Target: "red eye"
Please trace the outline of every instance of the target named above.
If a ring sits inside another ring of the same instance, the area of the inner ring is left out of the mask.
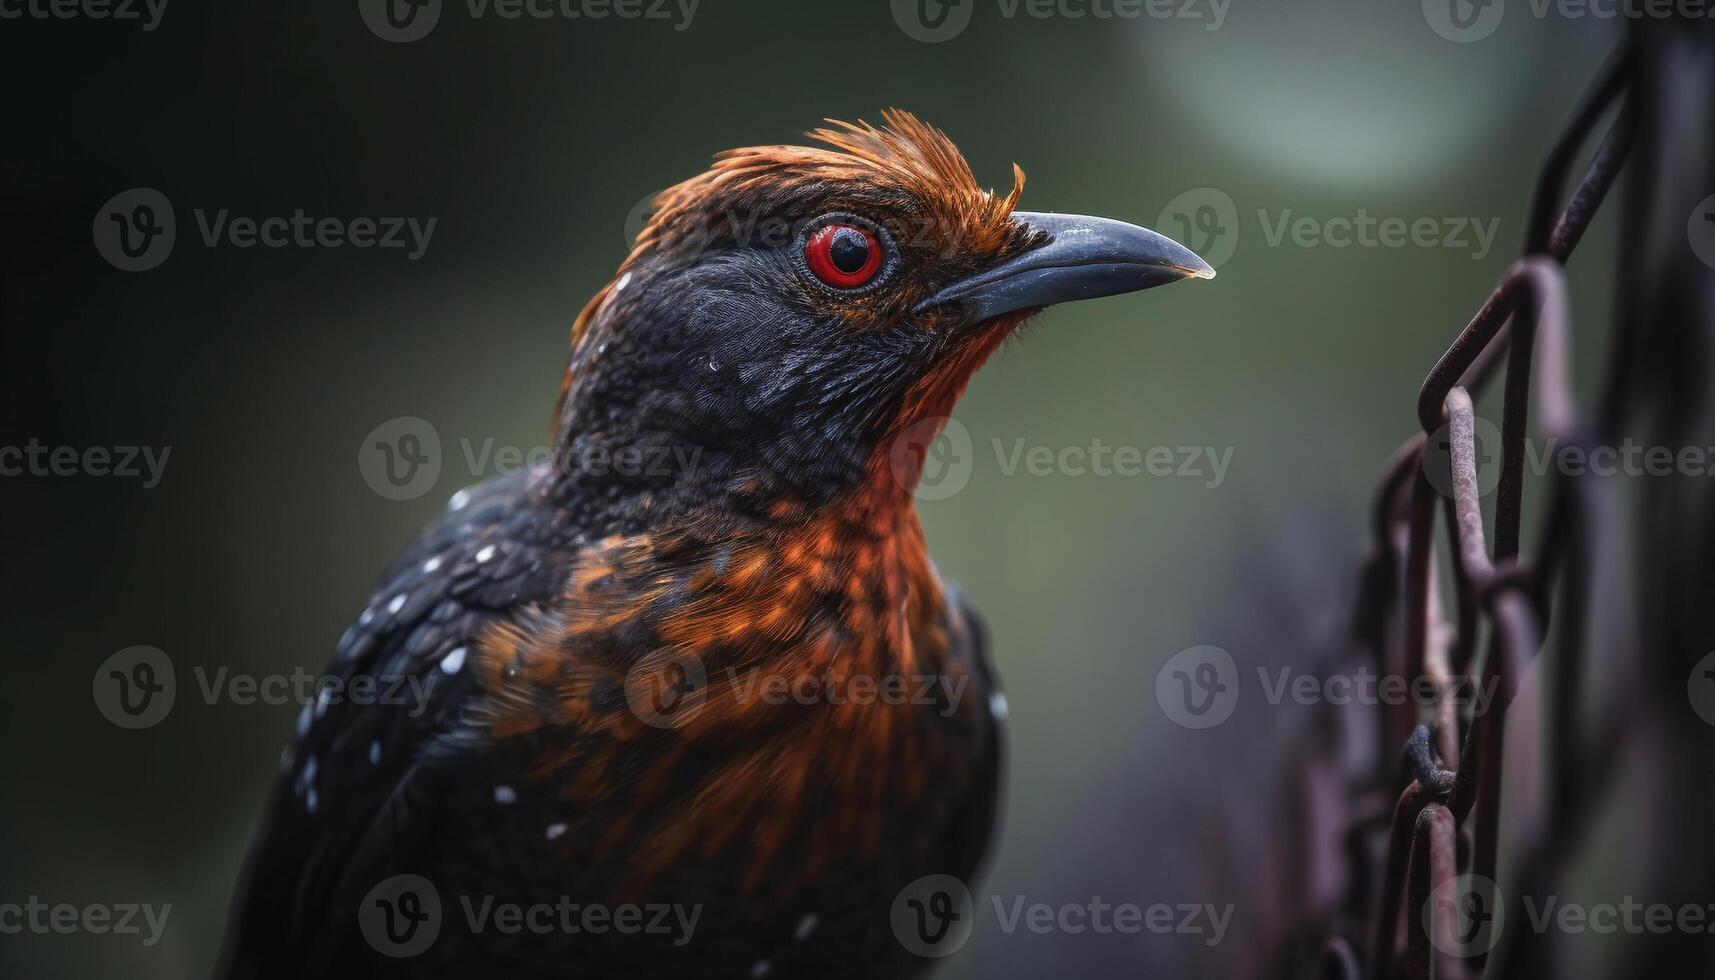
[[[873,232],[860,226],[849,224],[830,224],[815,231],[805,243],[805,258],[810,271],[827,285],[842,289],[851,289],[863,286],[875,278],[882,266],[882,246]]]

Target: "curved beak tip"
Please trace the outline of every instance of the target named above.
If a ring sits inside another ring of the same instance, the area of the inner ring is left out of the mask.
[[[917,306],[919,310],[946,304],[959,304],[966,322],[975,323],[1022,309],[1041,308],[1069,301],[1115,295],[1188,279],[1214,279],[1216,270],[1193,252],[1158,232],[1113,219],[1068,214],[1015,212],[1012,219],[1046,236],[1045,243],[965,279],[951,284]]]

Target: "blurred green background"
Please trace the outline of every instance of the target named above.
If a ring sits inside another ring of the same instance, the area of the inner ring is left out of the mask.
[[[1078,0],[1044,18],[999,0],[965,0],[966,28],[936,44],[913,37],[907,4],[702,0],[690,20],[477,18],[458,0],[421,41],[388,43],[341,3],[170,5],[153,31],[110,20],[0,21],[8,110],[0,298],[7,445],[172,447],[161,484],[91,477],[2,477],[6,680],[0,683],[0,901],[172,903],[171,922],[153,949],[130,937],[0,935],[0,974],[20,977],[205,975],[213,964],[231,884],[297,707],[203,704],[192,668],[262,674],[321,667],[379,570],[455,490],[497,471],[468,465],[460,445],[543,446],[573,316],[622,258],[639,203],[729,146],[793,141],[824,117],[859,118],[899,105],[949,131],[985,184],[1007,185],[1014,160],[1030,174],[1023,207],[1110,215],[1155,227],[1223,260],[1217,280],[1050,311],[988,365],[956,412],[973,440],[969,481],[957,495],[920,505],[935,557],[987,613],[1011,705],[1010,803],[992,872],[974,893],[1049,902],[1235,903],[1227,937],[1003,933],[989,915],[946,977],[1248,974],[1273,929],[1237,882],[1270,874],[1272,855],[1235,844],[1268,815],[1248,801],[1281,718],[1251,715],[1211,732],[1175,727],[1153,697],[1157,667],[1185,647],[1222,644],[1242,667],[1274,661],[1267,637],[1338,629],[1370,484],[1412,421],[1418,382],[1516,254],[1535,166],[1617,31],[1611,21],[1538,19],[1517,2],[1491,37],[1463,44],[1438,35],[1418,2],[1260,2],[1176,0],[1191,16],[1101,16]],[[192,210],[247,215],[437,217],[430,248],[414,262],[397,250],[204,247]],[[1232,454],[1225,478],[1007,472],[1018,439],[1033,447],[1212,447]],[[160,726],[129,732],[106,722],[89,695],[96,665],[135,643],[161,647],[178,667],[178,703]],[[106,265],[91,242],[91,219],[111,196],[138,185],[161,190],[177,208],[178,245],[159,269],[129,274]],[[434,492],[397,502],[370,491],[356,462],[365,433],[398,415],[428,419],[446,450]],[[1486,253],[1467,229],[1459,243],[1384,248],[1271,239],[1280,221],[1359,217],[1474,221],[1499,231]],[[1612,218],[1602,219],[1572,270],[1583,360],[1599,351]]]

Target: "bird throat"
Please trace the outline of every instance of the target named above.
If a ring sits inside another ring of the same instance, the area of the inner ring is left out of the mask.
[[[792,683],[807,676],[887,678],[940,672],[954,627],[943,585],[929,558],[915,505],[927,457],[974,372],[1032,311],[1023,311],[967,328],[899,398],[897,411],[873,446],[859,481],[831,499],[812,500],[783,493],[759,479],[753,489],[658,511],[661,519],[615,528],[579,551],[557,602],[538,616],[495,630],[481,656],[497,691],[490,735],[530,732],[543,726],[625,728],[638,725],[637,712],[611,711],[639,685],[688,676],[707,686],[680,727],[690,732],[753,724],[746,716],[769,708],[739,690],[751,674]]]
[[[947,600],[927,550],[910,492],[880,463],[872,478],[841,499],[818,507],[783,498],[770,503],[768,521],[734,524],[694,514],[644,533],[611,535],[580,550],[556,604],[488,636],[481,659],[497,699],[489,734],[502,737],[549,727],[629,727],[653,722],[633,712],[613,712],[621,697],[635,701],[638,687],[689,675],[706,688],[681,725],[688,732],[752,724],[745,716],[772,706],[751,696],[758,682],[793,684],[805,676],[887,678],[937,672],[949,644]]]

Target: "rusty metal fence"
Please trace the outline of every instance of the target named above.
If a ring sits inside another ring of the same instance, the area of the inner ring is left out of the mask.
[[[1485,936],[1486,924],[1509,911],[1522,922],[1521,898],[1553,888],[1579,859],[1597,813],[1615,808],[1616,770],[1638,746],[1692,766],[1680,776],[1700,783],[1682,812],[1634,829],[1638,834],[1684,834],[1709,814],[1707,732],[1685,724],[1687,672],[1715,638],[1711,491],[1667,486],[1618,500],[1619,487],[1558,463],[1565,453],[1587,453],[1640,423],[1683,446],[1715,434],[1708,392],[1715,337],[1709,268],[1688,260],[1683,217],[1715,182],[1711,32],[1705,24],[1639,17],[1586,93],[1540,171],[1521,257],[1431,370],[1416,402],[1421,431],[1402,445],[1387,466],[1373,505],[1370,548],[1356,601],[1354,639],[1380,675],[1425,678],[1435,693],[1429,710],[1409,701],[1379,708],[1378,749],[1346,776],[1353,796],[1392,803],[1351,809],[1343,837],[1346,893],[1320,953],[1320,975],[1341,980],[1437,977],[1559,977],[1569,972],[1564,937],[1522,928]],[[1573,397],[1567,264],[1624,165],[1629,181],[1622,212],[1613,335],[1600,406],[1586,418]],[[1623,949],[1612,964],[1577,964],[1577,972],[1635,976],[1715,975],[1715,956],[1688,974],[1684,957],[1708,955],[1707,937],[1682,937]],[[1590,686],[1606,684],[1589,649],[1595,614],[1625,624],[1617,631],[1642,680],[1627,698],[1593,698]],[[1485,522],[1474,399],[1501,376],[1500,454],[1491,533]],[[1542,513],[1529,554],[1525,549],[1526,439],[1533,426],[1553,455],[1540,487]],[[1637,516],[1632,575],[1614,573],[1611,554],[1597,561],[1597,533],[1630,505]],[[1685,867],[1661,869],[1666,889],[1690,880],[1713,894],[1711,825],[1700,839],[1676,844]],[[1539,718],[1513,709],[1523,676],[1540,657]],[[1472,677],[1494,685],[1494,701],[1481,712],[1456,694]],[[1537,772],[1508,772],[1508,732],[1525,740]],[[1508,839],[1503,867],[1502,807],[1541,815]]]

